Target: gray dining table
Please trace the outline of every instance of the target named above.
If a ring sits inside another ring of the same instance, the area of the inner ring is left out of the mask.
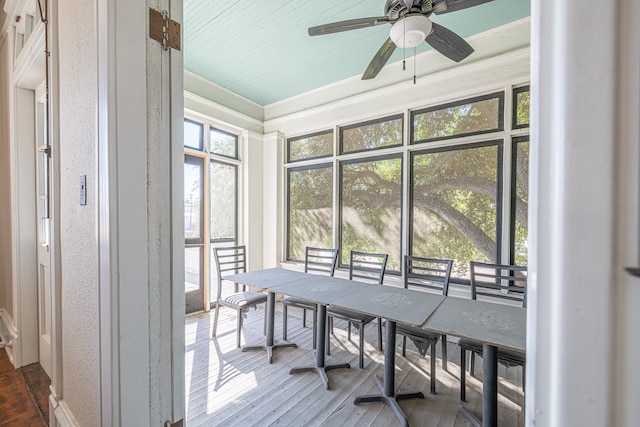
[[[308,274],[307,280],[286,283],[276,288],[278,292],[299,298],[303,298],[318,305],[318,312],[316,324],[316,347],[314,364],[295,367],[290,370],[290,374],[313,372],[318,374],[326,389],[330,389],[330,385],[327,372],[334,369],[350,368],[350,364],[346,363],[340,364],[325,364],[325,357],[326,309],[327,305],[335,301],[353,294],[357,296],[372,285],[350,280],[328,276]]]
[[[483,344],[483,391],[482,420],[478,419],[469,409],[461,405],[458,410],[475,426],[496,427],[498,423],[498,360],[497,355],[498,347],[506,349],[524,352],[526,347],[526,309],[521,307],[452,297],[448,297],[427,320],[422,327],[431,331],[473,340]]]
[[[507,305],[450,297],[397,287],[367,284],[334,277],[316,275],[279,268],[267,269],[227,276],[226,279],[268,291],[267,308],[267,330],[266,345],[243,347],[243,351],[254,350],[266,350],[271,364],[273,349],[295,347],[295,343],[274,344],[275,293],[277,292],[309,300],[318,304],[318,323],[316,356],[314,365],[293,368],[289,373],[316,372],[320,376],[326,388],[330,389],[326,371],[341,368],[350,368],[349,364],[325,365],[325,351],[326,306],[343,308],[386,319],[386,325],[383,379],[375,375],[374,380],[382,393],[356,396],[353,403],[381,402],[390,406],[403,426],[409,426],[406,417],[397,402],[406,399],[425,397],[421,391],[395,393],[395,358],[396,326],[397,322],[420,327],[430,331],[477,341],[483,344],[483,390],[482,421],[464,406],[459,407],[460,412],[475,426],[496,427],[498,414],[497,395],[497,347],[524,352],[526,338],[526,309]],[[431,372],[431,382],[435,381],[435,372]]]
[[[384,365],[384,374],[382,379],[378,376],[373,377],[375,382],[380,390],[380,394],[360,395],[354,398],[353,404],[379,402],[390,406],[398,419],[403,426],[409,426],[408,421],[397,401],[425,397],[421,391],[415,391],[396,393],[395,388],[396,323],[400,322],[413,326],[421,326],[440,305],[445,300],[445,296],[390,286],[367,285],[366,292],[345,295],[333,300],[331,307],[343,308],[386,319],[385,334]],[[431,380],[435,382],[434,372]]]
[[[273,351],[284,348],[294,348],[298,346],[294,343],[288,343],[274,344],[275,293],[275,288],[292,282],[303,281],[307,280],[309,275],[301,272],[279,268],[266,269],[224,276],[223,279],[261,289],[267,291],[266,322],[266,339],[264,345],[247,345],[242,347],[242,352],[259,350],[266,351],[268,363],[273,363]]]

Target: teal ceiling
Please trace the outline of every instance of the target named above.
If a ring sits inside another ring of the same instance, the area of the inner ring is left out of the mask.
[[[356,75],[361,75],[378,49],[387,38],[390,25],[385,25],[313,37],[308,36],[307,27],[343,20],[384,15],[384,0],[272,0],[258,1],[184,0],[184,65],[185,69],[261,105],[266,105],[307,92]],[[450,29],[465,38],[520,19],[530,15],[530,0],[495,0],[488,3],[443,15],[431,15],[432,20]],[[403,55],[413,55],[413,50],[397,49],[388,63],[402,60]],[[431,48],[424,42],[417,53]]]

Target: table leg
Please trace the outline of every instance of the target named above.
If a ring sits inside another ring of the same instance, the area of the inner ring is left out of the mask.
[[[330,370],[345,368],[350,368],[350,363],[343,364],[329,365],[325,366],[325,343],[326,321],[326,306],[319,304],[318,309],[316,325],[316,343],[315,366],[305,366],[292,368],[289,373],[294,374],[305,372],[314,372],[318,374],[326,389],[329,390],[330,386],[326,372]]]
[[[268,292],[266,305],[267,310],[266,323],[266,345],[250,346],[245,346],[242,348],[242,352],[258,350],[263,350],[267,352],[268,363],[272,363],[273,355],[273,351],[281,348],[296,347],[298,346],[294,343],[289,343],[274,345],[274,328],[275,306],[275,292]]]
[[[498,374],[497,347],[487,344],[483,344],[483,390],[482,421],[478,420],[473,413],[463,406],[459,406],[459,412],[463,414],[475,427],[497,427],[498,409],[498,383],[497,378]]]
[[[378,386],[382,394],[355,396],[353,404],[377,402],[378,403],[384,403],[391,407],[399,421],[403,426],[408,427],[408,421],[397,401],[415,398],[424,398],[423,392],[406,392],[395,394],[395,353],[396,331],[396,322],[387,320],[386,325],[386,345],[384,351],[385,356],[384,373],[384,382],[377,376],[373,377],[375,382]]]

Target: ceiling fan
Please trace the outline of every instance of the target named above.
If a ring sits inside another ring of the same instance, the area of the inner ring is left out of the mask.
[[[322,35],[364,28],[384,24],[392,24],[388,39],[383,44],[375,55],[362,76],[363,80],[371,79],[377,76],[392,55],[396,47],[405,48],[415,47],[424,41],[439,52],[454,61],[459,62],[471,54],[474,50],[464,39],[452,31],[430,20],[429,16],[435,13],[436,15],[453,12],[485,3],[493,0],[387,0],[384,9],[384,16],[378,17],[361,18],[330,23],[309,28],[308,32],[310,36]]]

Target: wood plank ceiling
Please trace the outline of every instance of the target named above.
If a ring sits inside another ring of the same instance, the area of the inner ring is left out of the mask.
[[[312,37],[307,34],[307,27],[343,20],[384,15],[384,0],[281,0],[259,1],[184,0],[184,63],[185,69],[263,106],[285,99],[355,76],[361,75],[376,52],[388,36],[389,24],[334,34]],[[529,16],[530,12],[530,0],[495,0],[488,3],[445,15],[432,15],[432,20],[466,38]],[[388,63],[401,61],[404,55],[413,56],[413,49],[397,49]],[[417,54],[431,48],[424,43],[417,50]]]

